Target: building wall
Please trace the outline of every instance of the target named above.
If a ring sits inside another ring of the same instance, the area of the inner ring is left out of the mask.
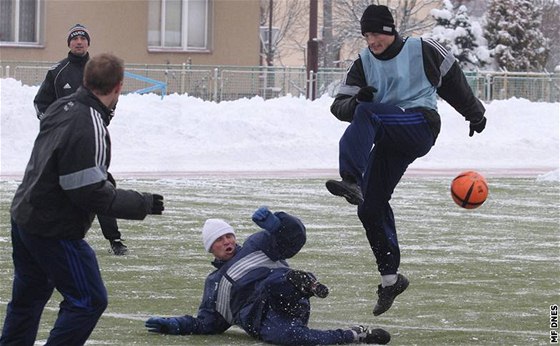
[[[213,8],[212,49],[208,52],[148,52],[147,43],[148,21],[148,0],[44,0],[44,23],[42,23],[43,45],[36,47],[1,47],[0,59],[4,61],[57,61],[66,55],[68,49],[66,41],[68,29],[76,23],[84,24],[90,33],[91,43],[89,51],[91,55],[104,52],[111,52],[124,59],[127,64],[135,63],[142,64],[178,64],[186,62],[205,65],[228,65],[251,66],[259,65],[260,40],[259,35],[259,1],[251,0],[213,0]]]

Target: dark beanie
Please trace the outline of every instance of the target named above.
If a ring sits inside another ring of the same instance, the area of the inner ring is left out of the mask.
[[[86,38],[88,42],[88,45],[90,45],[90,38],[89,33],[86,27],[80,24],[77,24],[70,28],[68,32],[67,41],[68,47],[73,37],[79,36],[82,36]]]
[[[367,32],[378,33],[389,35],[395,35],[396,33],[393,17],[387,6],[381,5],[369,5],[364,12],[360,21],[362,36]]]

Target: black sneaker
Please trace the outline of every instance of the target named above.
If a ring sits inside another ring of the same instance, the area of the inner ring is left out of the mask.
[[[374,329],[370,329],[365,327],[361,325],[350,327],[354,334],[354,341],[358,343],[375,344],[387,344],[391,338],[390,334],[386,331],[380,328]]]
[[[376,316],[380,315],[388,310],[392,305],[395,298],[400,294],[405,291],[409,284],[408,280],[403,274],[398,274],[397,280],[395,284],[387,287],[378,286],[378,290],[377,292],[378,296],[378,300],[373,310],[373,314]]]
[[[113,239],[115,240],[110,240],[111,251],[112,251],[114,255],[119,256],[125,255],[128,251],[127,246],[123,244],[121,239]]]
[[[329,292],[328,288],[324,285],[317,281],[313,274],[307,272],[296,270],[291,270],[286,276],[287,280],[291,283],[303,293],[309,296],[316,296],[320,298],[324,298],[328,296]]]
[[[331,194],[344,197],[349,203],[354,205],[358,205],[363,202],[363,198],[360,186],[356,183],[345,180],[340,181],[332,180],[328,180],[326,183],[326,187]]]

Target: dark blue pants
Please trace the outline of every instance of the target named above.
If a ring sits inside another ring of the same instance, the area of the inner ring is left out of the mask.
[[[307,326],[310,314],[310,305],[309,298],[303,296],[301,292],[294,287],[285,277],[286,272],[278,270],[273,272],[266,280],[265,287],[268,305],[264,310],[260,325],[259,335],[262,340],[269,343],[280,345],[322,345],[345,344],[353,343],[353,335],[351,331],[339,329],[333,330],[323,330],[311,329]]]
[[[29,234],[22,230],[12,221],[12,237],[14,272],[12,299],[8,304],[0,344],[33,345],[36,337],[42,312],[54,289],[60,292],[63,297],[57,319],[47,341],[47,345],[83,345],[90,335],[107,305],[107,292],[102,280],[95,254],[85,240],[60,240],[37,237]]]
[[[358,215],[366,231],[367,237],[376,260],[379,272],[383,275],[396,273],[400,263],[400,254],[393,211],[389,203],[393,192],[408,167],[415,159],[426,155],[434,144],[434,135],[421,112],[408,113],[398,107],[383,104],[361,103],[356,109],[353,119],[340,140],[340,171],[341,177],[349,176],[354,177],[362,189],[364,201],[358,208]]]

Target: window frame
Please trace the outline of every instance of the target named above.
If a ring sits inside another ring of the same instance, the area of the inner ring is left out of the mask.
[[[14,41],[0,41],[0,47],[42,47],[43,35],[41,28],[42,26],[44,14],[44,0],[35,0],[35,31],[34,35],[35,37],[35,41],[20,41],[20,32],[21,0],[1,0],[4,1],[10,1],[14,7],[12,19],[13,21],[12,28],[14,36]]]
[[[211,36],[212,25],[213,17],[212,19],[213,0],[203,0],[205,5],[205,26],[203,34],[204,36],[204,47],[194,46],[189,46],[188,37],[189,32],[188,28],[189,4],[189,0],[181,0],[181,28],[180,35],[181,33],[180,46],[165,46],[166,18],[166,2],[169,0],[159,0],[159,25],[158,29],[159,45],[151,45],[148,37],[148,52],[211,52],[212,47]],[[148,23],[148,33],[150,30],[150,23]],[[150,18],[151,13],[147,14]]]

